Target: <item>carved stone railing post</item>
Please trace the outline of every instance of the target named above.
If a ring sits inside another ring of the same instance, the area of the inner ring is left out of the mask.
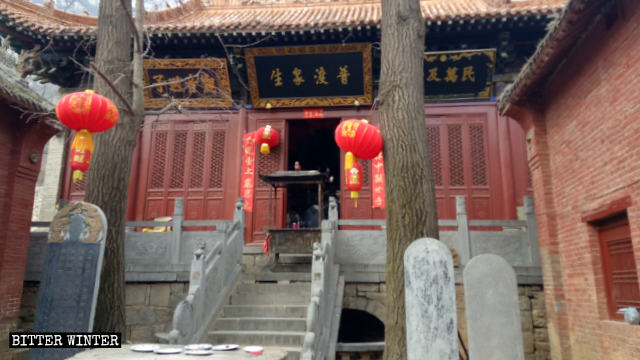
[[[194,257],[192,261],[188,294],[186,298],[180,302],[176,308],[173,319],[173,327],[168,336],[169,342],[182,344],[200,341],[205,335],[209,325],[231,291],[241,272],[242,245],[244,241],[244,217],[242,200],[237,200],[234,219],[231,225],[222,224],[218,231],[225,232],[224,240],[215,244],[212,249],[205,251],[204,246],[194,252]],[[182,227],[182,202],[176,201],[176,214],[180,215],[174,218],[174,223]],[[161,339],[166,339],[165,335],[157,334]]]
[[[460,250],[460,261],[462,265],[468,263],[472,256],[472,251],[470,235],[469,226],[466,208],[466,201],[464,196],[456,196],[456,208],[457,230],[457,235],[458,247]]]
[[[180,256],[180,249],[182,234],[182,223],[184,219],[184,210],[183,199],[179,198],[180,199],[175,199],[174,206],[173,223],[172,228],[173,240],[171,258],[171,262],[178,265]]]
[[[334,310],[336,304],[337,288],[339,272],[334,262],[335,256],[334,244],[338,223],[337,201],[331,196],[329,202],[329,219],[321,223],[321,242],[314,244],[312,263],[311,297],[307,313],[307,329],[301,353],[301,359],[305,360],[333,358],[328,354],[329,349],[334,347],[329,343],[333,337],[331,332],[336,327],[332,326],[332,321],[335,321]]]
[[[536,218],[534,204],[532,196],[524,196],[524,213],[526,218],[527,226],[527,231],[530,250],[531,260],[531,264],[535,266],[540,266],[540,256],[538,238],[537,220]]]
[[[328,220],[334,224],[335,225],[332,226],[337,227],[338,217],[338,209],[336,200],[333,196],[329,198],[329,203]]]
[[[238,236],[242,239],[242,241],[236,242],[236,246],[234,250],[234,254],[237,258],[238,264],[240,264],[242,260],[242,254],[244,241],[245,229],[245,220],[244,201],[244,197],[239,197],[235,204],[235,208],[232,229],[227,230],[230,232],[236,225],[236,231],[240,232]]]

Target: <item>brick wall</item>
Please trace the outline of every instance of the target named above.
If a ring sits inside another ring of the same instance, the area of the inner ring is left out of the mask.
[[[583,216],[626,197],[631,197],[631,206],[627,209],[637,270],[640,274],[640,137],[640,87],[638,83],[640,71],[640,6],[634,1],[623,1],[624,15],[608,28],[603,20],[584,41],[546,87],[546,108],[539,114],[530,114],[519,119],[527,130],[529,145],[529,163],[532,173],[547,305],[549,312],[549,329],[553,358],[592,359],[636,359],[640,350],[640,327],[609,319],[599,244],[595,229],[588,223],[582,220]]]
[[[23,280],[29,240],[29,230],[35,186],[40,166],[39,157],[47,140],[56,132],[42,121],[35,119],[25,125],[19,118],[21,114],[3,103],[0,107],[3,117],[0,123],[0,212],[0,245],[0,358],[8,357],[8,332],[16,326],[20,307]]]

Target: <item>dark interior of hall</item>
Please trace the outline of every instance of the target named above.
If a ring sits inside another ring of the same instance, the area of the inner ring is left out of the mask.
[[[305,119],[301,120],[292,120],[288,122],[289,130],[289,149],[287,170],[296,170],[296,161],[299,165],[298,170],[316,170],[327,175],[328,182],[324,185],[323,197],[324,213],[323,218],[326,218],[328,200],[328,196],[337,196],[339,190],[340,158],[340,151],[334,140],[334,131],[339,123],[340,119]],[[289,185],[287,193],[287,227],[294,227],[294,222],[298,227],[314,228],[319,227],[317,214],[318,196],[317,185]]]

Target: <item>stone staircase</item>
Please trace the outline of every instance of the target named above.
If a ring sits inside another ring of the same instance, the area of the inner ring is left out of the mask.
[[[289,354],[287,359],[298,359],[306,331],[306,313],[310,298],[310,281],[275,280],[268,282],[257,280],[255,276],[244,278],[236,287],[227,304],[223,307],[221,315],[217,318],[208,334],[208,342],[215,344],[233,344],[246,345],[277,346],[287,348]],[[286,277],[283,273],[278,278]]]

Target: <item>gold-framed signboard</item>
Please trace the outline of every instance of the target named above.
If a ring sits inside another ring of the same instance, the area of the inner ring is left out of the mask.
[[[496,49],[479,49],[473,50],[430,52],[424,52],[424,74],[425,78],[424,87],[425,99],[432,100],[490,99],[492,95],[492,83],[496,57]]]
[[[252,102],[254,108],[288,107],[339,106],[364,104],[372,104],[373,98],[371,44],[352,44],[318,45],[283,47],[255,48],[245,49],[245,58]]]
[[[205,58],[201,59],[156,59],[144,60],[145,108],[161,108],[169,104],[172,99],[183,108],[227,108],[233,105],[226,59],[218,58]]]

